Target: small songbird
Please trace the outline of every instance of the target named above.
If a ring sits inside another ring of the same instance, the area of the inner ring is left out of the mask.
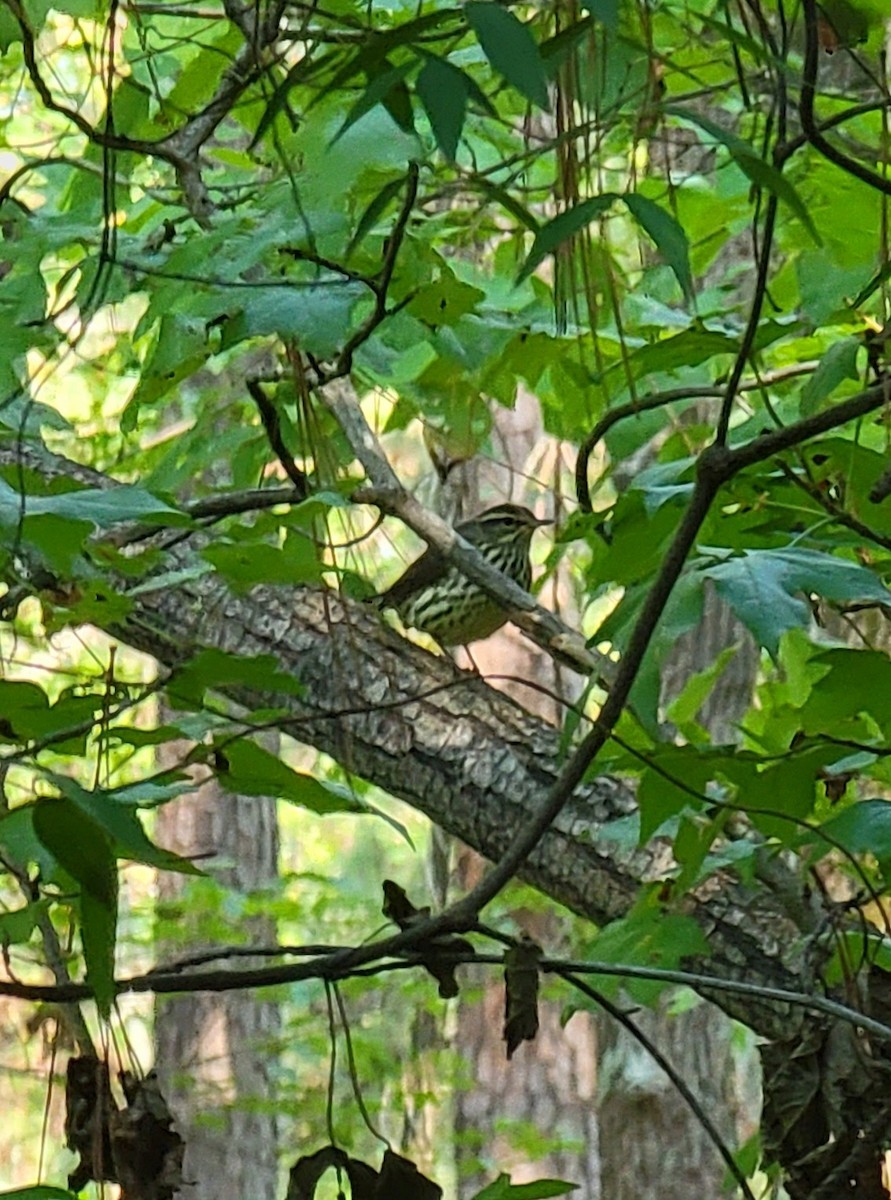
[[[377,607],[395,609],[405,624],[430,635],[444,647],[465,645],[488,637],[506,622],[507,614],[501,605],[432,548],[428,548],[391,587],[376,598]],[[552,522],[537,517],[525,507],[503,503],[455,526],[455,530],[480,551],[486,560],[527,591],[531,582],[530,544],[535,529]]]

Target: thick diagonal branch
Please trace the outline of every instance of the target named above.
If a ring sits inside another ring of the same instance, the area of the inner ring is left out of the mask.
[[[303,686],[299,696],[221,687],[238,703],[278,707],[283,712],[282,727],[298,739],[328,753],[353,772],[408,802],[489,858],[500,860],[515,829],[528,820],[561,772],[560,734],[475,677],[401,639],[372,613],[323,589],[256,588],[247,596],[232,596],[216,576],[207,574],[173,587],[159,581],[158,591],[141,590],[125,623],[110,623],[108,631],[173,669],[206,645],[242,655],[270,655]],[[578,786],[569,804],[530,855],[522,871],[523,877],[559,902],[601,924],[623,916],[634,902],[643,881],[660,879],[671,862],[663,845],[635,851],[610,827],[635,813],[633,793],[615,779],[604,777]],[[709,938],[711,954],[704,966],[710,974],[795,989],[803,940],[778,898],[766,891],[748,893],[729,876],[713,878],[684,904]],[[113,481],[35,448],[13,442],[0,446],[0,470],[18,462],[48,478],[64,476],[95,486],[112,486]],[[791,1014],[747,1000],[744,1014],[728,996],[719,1002],[764,1034],[788,1033]],[[185,543],[170,550],[164,571],[195,565],[194,551]]]

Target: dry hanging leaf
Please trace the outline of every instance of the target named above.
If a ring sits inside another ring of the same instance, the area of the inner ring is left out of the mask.
[[[68,1187],[77,1193],[91,1180],[98,1182],[105,1180],[116,1182],[109,1131],[109,1117],[118,1109],[111,1094],[108,1065],[91,1055],[71,1057],[67,1065],[65,1133],[67,1147],[80,1156],[80,1162],[68,1178]]]
[[[158,1085],[157,1074],[153,1070],[142,1080],[127,1072],[122,1072],[120,1078],[127,1102],[126,1108],[113,1114],[109,1123],[113,1156],[118,1181],[122,1187],[121,1200],[172,1200],[183,1186],[182,1167],[185,1144],[173,1127],[173,1118]]]
[[[471,942],[454,935],[445,935],[420,942],[417,951],[425,969],[437,980],[440,998],[451,998],[458,995],[459,989],[455,974],[456,964],[450,957],[458,954],[471,956],[474,952]],[[383,914],[402,930],[406,930],[419,922],[429,918],[431,911],[429,907],[419,909],[412,905],[403,889],[393,881],[385,880],[382,885],[384,894]],[[442,961],[445,955],[450,956],[448,960]]]
[[[522,1041],[535,1039],[539,1026],[538,1007],[539,963],[542,953],[541,948],[525,933],[514,946],[508,949],[505,955],[505,1018],[503,1035],[507,1048],[507,1057],[509,1060]]]

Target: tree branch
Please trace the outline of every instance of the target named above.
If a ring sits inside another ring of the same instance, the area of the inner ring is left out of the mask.
[[[542,797],[565,785],[559,732],[442,657],[434,656],[401,638],[364,606],[347,603],[330,590],[257,587],[248,596],[231,595],[218,577],[209,572],[172,587],[161,580],[156,591],[139,589],[127,618],[108,623],[108,632],[174,669],[206,646],[246,656],[274,655],[282,669],[302,685],[299,696],[244,688],[220,688],[238,704],[284,711],[283,730],[336,758],[346,769],[408,802],[493,861],[502,860],[514,832],[540,817]],[[637,851],[609,838],[609,823],[635,813],[634,795],[616,779],[603,777],[576,785],[557,819],[535,843],[519,874],[564,905],[602,925],[627,913],[643,881],[657,881],[671,864],[660,842]],[[710,940],[709,974],[794,990],[803,967],[804,941],[779,900],[764,889],[753,894],[728,874],[712,877],[684,903]],[[110,488],[115,482],[14,438],[0,445],[0,468],[16,465],[39,472],[45,480],[62,477]],[[764,1034],[788,1034],[791,1018],[774,1003],[723,999],[722,1004]],[[411,944],[412,938],[404,933],[377,945],[333,956],[329,970],[350,970]],[[198,535],[168,552],[164,573],[193,566]]]
[[[556,661],[584,675],[595,673],[598,678],[609,680],[615,673],[615,664],[604,656],[588,648],[580,634],[564,624],[556,615],[540,607],[528,593],[485,560],[480,551],[455,532],[447,522],[422,506],[403,488],[355,400],[342,389],[328,387],[322,394],[323,401],[337,420],[373,486],[355,492],[354,499],[373,504],[389,515],[396,516],[502,605],[514,623]]]

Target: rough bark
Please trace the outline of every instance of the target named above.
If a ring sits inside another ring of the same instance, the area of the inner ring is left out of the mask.
[[[301,686],[298,694],[221,686],[238,703],[278,707],[283,731],[331,755],[349,769],[408,802],[487,857],[496,860],[559,775],[562,754],[558,732],[450,661],[416,647],[381,623],[378,615],[325,589],[256,587],[247,595],[231,595],[218,577],[207,573],[172,586],[169,581],[133,597],[133,609],[124,622],[109,622],[109,632],[173,669],[207,645],[242,655],[268,655]],[[669,864],[665,848],[656,843],[637,850],[609,837],[608,823],[635,812],[634,795],[621,781],[602,776],[583,784],[526,863],[521,876],[563,905],[602,924],[628,912],[641,881],[660,878]],[[804,946],[799,923],[808,916],[788,903],[781,884],[748,889],[727,872],[714,875],[687,900],[686,910],[701,924],[712,954],[699,966],[721,978],[794,989],[800,981]],[[805,1022],[800,1009],[722,992],[716,1002],[766,1036],[785,1036]],[[0,445],[0,468],[22,461],[48,479],[66,476],[96,486],[113,486],[108,478],[25,444]],[[169,549],[164,570],[195,569],[194,538]],[[64,581],[44,580],[40,586],[62,588]]]
[[[238,1197],[274,1197],[278,1190],[277,1142],[273,1087],[269,1076],[270,1050],[281,1030],[278,1003],[250,991],[219,994],[202,993],[159,999],[156,1009],[156,1063],[164,1092],[186,1144],[183,1176],[194,1185],[189,1190],[190,1200],[212,1200],[223,1195]],[[264,886],[276,877],[278,842],[274,803],[263,798],[235,796],[209,782],[197,792],[166,805],[159,814],[157,836],[162,843],[181,854],[213,854],[204,866],[222,883],[243,893]],[[268,945],[275,939],[274,921],[254,916],[240,926],[249,943]],[[173,907],[189,885],[181,875],[164,874],[159,877],[159,901]],[[177,953],[205,951],[211,946],[199,936],[178,941]],[[215,869],[214,858],[225,865]]]
[[[581,1010],[564,1026],[561,1000],[542,997],[539,1007],[540,1028],[534,1041],[526,1042],[507,1062],[502,1034],[504,1015],[504,987],[502,978],[478,969],[458,1000],[455,1045],[473,1075],[473,1084],[455,1091],[455,1131],[461,1196],[473,1196],[491,1177],[493,1167],[509,1173],[516,1184],[542,1178],[559,1178],[575,1182],[579,1198],[594,1200],[600,1195],[600,1166],[595,1106],[596,1044],[593,1016]],[[466,501],[475,508],[496,498],[512,497],[525,504],[528,498],[521,481],[542,474],[544,455],[558,460],[559,448],[544,435],[538,401],[520,388],[514,409],[497,409],[493,414],[493,460],[476,457],[448,474],[445,492],[478,499]],[[473,658],[483,678],[494,678],[494,686],[555,727],[562,723],[561,697],[577,697],[580,683],[510,625],[497,634],[473,647]],[[515,912],[517,925],[553,954],[565,943],[565,914],[553,910],[546,912]],[[474,884],[484,866],[479,856],[465,847],[458,853],[455,873],[459,892]],[[568,589],[554,577],[544,603],[567,619]],[[547,691],[523,685],[528,679]]]
[[[126,619],[108,620],[108,631],[173,669],[206,644],[242,655],[268,655],[299,687],[219,688],[236,702],[280,710],[280,729],[332,755],[346,767],[407,801],[490,859],[498,859],[559,776],[563,753],[558,732],[444,659],[425,653],[381,624],[375,613],[342,600],[330,590],[258,587],[246,596],[230,594],[217,576],[196,573],[195,538],[170,548],[164,569],[193,573],[177,585],[160,579],[157,591],[140,590]],[[875,1153],[884,1132],[873,1130],[873,1119],[884,1112],[887,1087],[880,1056],[864,1057],[856,1076],[838,1073],[831,1034],[840,1026],[788,1002],[718,991],[700,983],[699,991],[763,1036],[776,1040],[777,1061],[786,1065],[782,1076],[772,1074],[764,1087],[778,1092],[771,1140],[778,1158],[796,1174],[800,1161],[809,1162],[809,1178],[833,1170],[846,1172],[864,1131],[869,1132],[869,1180],[876,1179]],[[699,923],[711,949],[704,961],[688,963],[722,979],[809,991],[809,935],[818,924],[820,897],[803,895],[798,877],[773,861],[771,876],[748,888],[729,871],[714,873],[683,902],[683,910]],[[671,863],[667,848],[656,841],[639,850],[610,836],[610,822],[635,812],[634,794],[618,780],[600,777],[583,783],[525,863],[521,876],[559,902],[601,924],[628,913],[642,881],[662,878]],[[46,478],[63,476],[95,484],[101,477],[19,443],[0,451],[0,468],[22,459]],[[798,1065],[807,1068],[812,1107],[791,1130],[779,1118],[800,1089]],[[64,594],[65,580],[53,580],[31,563],[28,588]]]

